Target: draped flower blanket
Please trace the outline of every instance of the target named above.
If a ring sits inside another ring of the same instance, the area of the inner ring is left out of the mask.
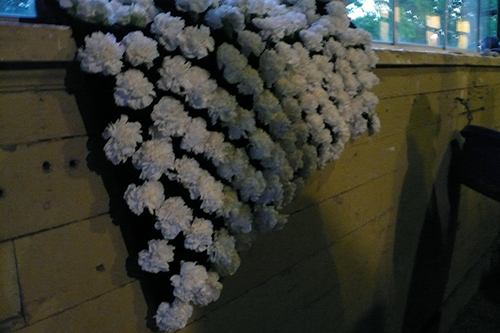
[[[113,165],[130,164],[137,172],[135,181],[128,185],[123,197],[132,213],[152,217],[157,236],[149,241],[138,255],[138,265],[148,273],[167,273],[173,295],[159,304],[155,317],[157,325],[161,330],[174,331],[184,327],[195,306],[204,306],[218,299],[222,288],[220,277],[235,274],[240,264],[239,251],[248,247],[258,234],[282,228],[288,220],[279,210],[298,194],[311,174],[339,157],[348,140],[357,138],[367,131],[371,134],[379,132],[380,126],[375,110],[378,100],[369,90],[379,81],[372,71],[378,60],[371,47],[371,35],[351,26],[343,3],[310,0],[192,0],[59,0],[59,4],[78,20],[93,24],[126,27],[127,34],[119,37],[97,29],[86,37],[77,54],[82,70],[91,74],[114,77],[114,102],[122,114],[106,127],[103,134],[105,155]]]

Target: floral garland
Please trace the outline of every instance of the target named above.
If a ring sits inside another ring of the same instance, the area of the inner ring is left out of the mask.
[[[155,217],[154,227],[162,236],[151,240],[138,256],[138,263],[144,271],[152,273],[169,272],[174,301],[164,301],[159,305],[155,318],[159,329],[172,331],[185,327],[195,305],[203,306],[218,299],[222,288],[219,277],[234,274],[240,265],[238,251],[248,247],[257,234],[282,228],[288,219],[278,211],[299,193],[306,179],[317,169],[338,158],[348,140],[357,138],[367,131],[372,135],[381,127],[374,111],[379,99],[368,90],[378,83],[378,78],[371,72],[378,60],[371,48],[371,36],[365,31],[351,27],[343,3],[324,0],[162,0],[59,0],[59,4],[78,20],[91,23],[126,27],[130,30],[120,41],[111,33],[96,31],[87,36],[77,55],[82,70],[89,73],[115,77],[114,100],[124,114],[103,131],[105,156],[115,165],[129,163],[140,172],[137,182],[129,185],[123,197],[134,215],[149,214]],[[167,188],[179,183],[186,192],[174,196]],[[199,255],[200,261],[184,260],[185,251]],[[130,121],[139,113],[150,113],[147,121]],[[171,263],[179,263],[178,271],[171,271]]]

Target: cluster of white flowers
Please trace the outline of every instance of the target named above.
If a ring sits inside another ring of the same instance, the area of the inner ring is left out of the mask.
[[[141,31],[132,31],[119,41],[110,33],[96,32],[85,38],[85,44],[77,52],[83,71],[115,77],[114,100],[124,114],[104,131],[106,157],[114,164],[128,163],[138,170],[138,183],[129,184],[124,196],[130,210],[137,215],[149,214],[155,217],[154,227],[164,238],[151,240],[139,255],[139,264],[147,273],[170,272],[174,301],[161,303],[155,316],[158,328],[173,332],[185,326],[195,305],[206,305],[218,298],[222,288],[219,277],[234,274],[240,265],[238,251],[249,246],[257,235],[282,228],[288,219],[279,211],[299,193],[308,177],[316,170],[339,158],[347,142],[366,133],[373,134],[381,129],[375,109],[379,99],[369,91],[379,81],[372,71],[378,60],[371,48],[371,36],[363,30],[349,28],[349,20],[342,2],[323,0],[173,0],[168,11],[156,8],[151,0],[130,1],[114,0],[60,0],[61,6],[70,10],[76,17],[89,22],[142,27]],[[209,264],[201,265],[191,259],[196,255]],[[180,263],[180,271],[171,272],[172,263]],[[168,190],[183,187],[183,193]]]
[[[61,7],[67,9],[70,14],[82,21],[99,24],[110,25],[116,24],[123,25],[131,25],[136,27],[143,28],[152,21],[159,12],[154,3],[154,0],[139,0],[135,1],[121,0],[58,0]]]

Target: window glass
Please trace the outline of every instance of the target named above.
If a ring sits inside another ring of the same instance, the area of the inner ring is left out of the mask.
[[[480,5],[480,30],[481,50],[490,49],[497,51],[500,51],[498,44],[498,0],[481,0]]]
[[[374,36],[372,40],[400,44],[413,44],[450,49],[477,50],[479,45],[482,50],[490,49],[500,52],[500,40],[498,36],[498,0],[353,0],[347,0],[348,14],[355,25],[368,31]]]
[[[477,19],[478,15],[478,0],[448,0],[448,10],[449,14],[448,19],[447,42],[449,47],[474,50],[477,48],[477,31],[478,23]]]
[[[430,46],[443,46],[444,36],[444,12],[443,8],[444,0],[398,0],[395,10],[396,15],[395,17],[397,33],[397,42],[406,43],[424,44]]]
[[[392,42],[393,38],[393,21],[392,0],[350,0],[347,5],[348,14],[355,26],[359,27],[371,33],[374,41]]]
[[[29,18],[33,18],[37,16],[36,9],[36,4],[35,0],[0,0],[0,16],[12,17]]]

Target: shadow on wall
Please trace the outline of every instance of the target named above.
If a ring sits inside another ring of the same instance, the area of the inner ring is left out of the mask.
[[[448,279],[456,235],[459,203],[460,199],[460,185],[456,173],[457,158],[460,148],[456,140],[452,141],[443,156],[436,148],[436,139],[443,125],[440,118],[437,124],[416,128],[425,119],[430,119],[433,111],[426,96],[422,95],[415,99],[411,112],[409,127],[407,131],[407,145],[408,167],[404,180],[398,212],[394,249],[394,278],[399,304],[407,304],[401,319],[403,333],[423,332],[438,332],[440,319],[439,309],[442,303]]]
[[[68,93],[74,95],[88,135],[87,148],[89,153],[86,160],[88,168],[100,176],[109,196],[109,214],[114,224],[119,226],[129,257],[125,258],[117,258],[116,265],[121,264],[117,261],[122,259],[129,277],[139,279],[144,296],[148,305],[148,313],[138,313],[136,318],[130,318],[132,326],[136,325],[142,329],[145,325],[155,332],[156,325],[153,318],[159,303],[157,296],[162,295],[168,292],[168,288],[156,288],[159,290],[152,290],[151,286],[159,283],[156,278],[148,282],[149,275],[141,270],[137,263],[138,253],[147,242],[149,236],[138,232],[137,225],[143,223],[153,223],[143,216],[139,217],[131,213],[123,199],[123,195],[128,185],[134,178],[133,171],[120,165],[114,167],[105,157],[103,149],[105,141],[102,137],[102,133],[107,125],[120,117],[115,105],[112,92],[114,84],[113,78],[105,78],[99,75],[89,75],[82,72],[76,62],[72,67],[68,68],[65,82]],[[142,322],[136,323],[138,318],[147,318],[147,323]],[[143,298],[133,302],[144,302]]]
[[[202,309],[194,316],[198,319],[179,332],[200,333],[216,333],[225,332],[254,333],[309,332],[313,333],[342,332],[344,310],[343,301],[339,292],[339,279],[337,265],[331,254],[332,240],[326,237],[324,231],[324,218],[317,205],[294,214],[282,230],[262,235],[255,241],[250,249],[241,253],[241,266],[234,275],[223,279],[224,288],[219,300]]]

